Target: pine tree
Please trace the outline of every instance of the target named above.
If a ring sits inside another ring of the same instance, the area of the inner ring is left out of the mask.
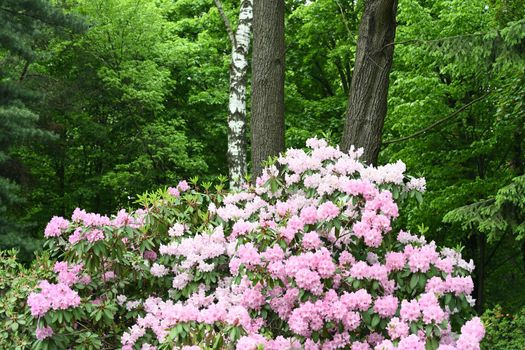
[[[9,218],[9,209],[23,200],[18,182],[22,172],[20,164],[9,156],[14,147],[45,138],[53,137],[53,134],[38,127],[38,116],[27,107],[28,103],[38,98],[38,93],[24,86],[24,80],[31,65],[37,59],[36,42],[47,35],[52,31],[67,29],[81,29],[80,21],[65,14],[63,10],[52,5],[48,0],[0,0],[0,173],[0,235],[16,232],[16,226]]]

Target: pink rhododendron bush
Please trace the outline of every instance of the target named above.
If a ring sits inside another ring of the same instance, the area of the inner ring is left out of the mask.
[[[438,246],[422,237],[392,227],[399,214],[397,201],[419,196],[424,189],[425,181],[404,175],[405,167],[401,162],[378,167],[366,166],[359,162],[359,151],[342,152],[319,139],[309,139],[306,150],[290,149],[266,169],[255,185],[234,193],[226,193],[221,185],[180,183],[177,187],[140,197],[143,208],[132,213],[122,210],[112,218],[77,209],[69,219],[54,217],[45,230],[48,248],[57,259],[54,269],[57,278],[41,282],[26,302],[35,321],[36,348],[207,349],[284,349],[477,350],[485,332],[479,318],[472,316],[472,263],[464,261],[458,252]]]

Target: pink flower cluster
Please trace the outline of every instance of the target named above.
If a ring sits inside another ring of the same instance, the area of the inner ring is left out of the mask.
[[[110,226],[111,222],[110,218],[104,215],[101,215],[97,213],[89,213],[82,209],[76,208],[72,215],[72,222],[80,224],[87,227],[106,226]]]
[[[308,301],[299,305],[289,316],[288,321],[291,330],[297,334],[306,337],[310,337],[313,331],[319,331],[324,327],[326,322],[332,322],[337,324],[341,324],[346,332],[352,331],[360,326],[361,322],[361,317],[358,311],[362,311],[367,310],[372,301],[371,296],[364,290],[360,290],[354,293],[350,293],[344,292],[340,297],[335,290],[329,290],[322,299],[318,299],[315,303]]]
[[[112,221],[110,225],[117,228],[124,227],[138,228],[144,225],[144,219],[145,211],[140,209],[136,211],[133,215],[129,213],[124,209],[122,209],[117,213],[116,217]]]
[[[225,254],[227,249],[228,244],[226,240],[221,226],[217,226],[211,234],[206,233],[198,234],[192,237],[179,239],[166,245],[161,245],[159,251],[161,255],[176,257],[179,263],[178,267],[173,270],[188,270],[194,267],[203,272],[208,272],[214,269],[213,259]]]
[[[266,350],[285,350],[300,349],[301,347],[300,343],[296,340],[279,336],[274,340],[269,340],[258,334],[252,334],[254,335],[245,336],[241,337],[237,343],[236,350],[257,350],[261,348],[261,347]]]
[[[49,327],[37,327],[36,332],[36,338],[39,340],[43,340],[50,337],[54,334],[54,332],[52,328],[48,326]]]
[[[91,283],[91,279],[89,275],[81,275],[83,268],[83,264],[78,264],[70,265],[66,262],[56,262],[54,268],[54,272],[58,274],[58,281],[68,286],[71,286],[76,283],[87,284]]]
[[[157,264],[159,263],[154,263],[150,271],[153,276],[158,277],[162,277],[168,274],[169,273],[169,269],[163,265]]]
[[[148,329],[151,329],[156,336],[159,342],[162,342],[168,334],[170,329],[180,323],[195,322],[211,325],[216,323],[239,326],[252,333],[256,333],[259,329],[261,325],[260,320],[255,320],[251,318],[247,309],[239,305],[240,300],[240,296],[235,297],[236,293],[227,288],[219,288],[214,294],[206,296],[203,290],[194,295],[185,303],[180,302],[164,301],[159,298],[150,297],[145,301],[143,305],[146,312],[145,316],[138,319],[136,325],[132,326],[128,332],[124,333],[121,340],[123,350],[131,350],[140,337],[144,335]]]
[[[186,230],[186,226],[183,224],[179,223],[175,223],[169,230],[168,232],[169,236],[174,237],[178,237],[183,235]]]
[[[426,287],[426,292],[432,292],[438,295],[441,295],[447,293],[453,293],[456,295],[469,295],[473,292],[474,286],[472,278],[469,276],[463,276],[453,277],[449,273],[444,280],[440,277],[433,277],[427,282]]]
[[[68,285],[64,283],[52,284],[46,281],[42,281],[37,285],[41,292],[33,292],[28,296],[27,303],[30,308],[32,315],[36,317],[42,317],[50,310],[64,310],[76,307],[80,305],[81,300],[77,292],[72,290]]]
[[[173,196],[175,197],[179,197],[181,193],[189,190],[191,188],[185,180],[182,181],[180,181],[176,187],[169,187],[168,189],[168,193]]]
[[[67,229],[69,225],[69,221],[65,219],[62,217],[54,216],[47,225],[44,232],[45,237],[57,237],[59,236]]]
[[[118,212],[114,219],[110,219],[109,217],[95,213],[89,213],[82,209],[76,208],[73,213],[71,223],[62,217],[54,216],[45,228],[44,235],[48,238],[61,236],[71,225],[75,228],[73,232],[68,238],[69,243],[73,245],[84,239],[91,243],[106,239],[102,227],[111,227],[118,228],[128,226],[134,228],[138,228],[144,225],[144,218],[147,212],[139,209],[133,215],[128,213],[123,209]]]

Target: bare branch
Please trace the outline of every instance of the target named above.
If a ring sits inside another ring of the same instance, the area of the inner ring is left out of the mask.
[[[394,143],[401,142],[414,138],[423,134],[455,117],[468,108],[479,101],[480,101],[487,97],[490,93],[490,91],[482,96],[473,100],[452,113],[445,117],[416,132],[410,135],[403,137],[382,142],[383,145],[386,145]]]
[[[214,0],[215,3],[220,15],[224,22],[228,35],[233,47],[236,47],[236,42],[234,33],[230,22],[225,12],[224,11],[221,3],[220,0]]]

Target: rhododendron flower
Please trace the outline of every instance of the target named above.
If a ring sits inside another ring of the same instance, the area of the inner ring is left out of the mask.
[[[28,298],[27,303],[31,310],[31,315],[38,317],[44,316],[49,310],[64,310],[72,307],[76,307],[80,305],[80,298],[77,292],[72,290],[69,286],[63,283],[53,284],[46,281],[41,281],[38,286],[41,292],[32,292]]]
[[[303,237],[302,244],[303,248],[308,250],[315,249],[319,248],[320,247],[322,243],[317,233],[315,232],[308,232],[310,233],[306,233]]]
[[[114,279],[115,279],[116,275],[115,275],[114,271],[108,271],[104,273],[102,277],[103,281],[110,281]]]
[[[120,305],[122,305],[127,301],[127,297],[126,296],[121,294],[122,295],[118,295],[116,299],[117,299],[117,303]]]
[[[154,263],[150,270],[152,275],[156,277],[161,277],[166,275],[169,273],[169,269],[162,265],[155,263]]]
[[[408,301],[404,299],[401,303],[401,307],[400,314],[402,319],[408,321],[415,321],[419,318],[421,314],[421,310],[419,304],[417,300]]]
[[[152,261],[155,261],[157,258],[157,253],[155,251],[151,250],[145,250],[143,254],[144,259]]]
[[[80,241],[82,238],[82,228],[79,227],[75,229],[74,233],[69,236],[68,241],[73,245]]]
[[[317,217],[321,220],[329,220],[334,218],[338,216],[339,214],[339,208],[334,204],[330,201],[328,201],[320,205],[317,211]]]
[[[190,187],[187,182],[188,181],[183,180],[178,183],[177,188],[180,192],[184,192],[189,190],[190,188]]]
[[[396,297],[392,296],[388,295],[390,296],[379,297],[381,298],[376,299],[374,306],[374,311],[378,313],[380,316],[385,317],[393,316],[396,313],[398,305],[398,300]]]
[[[179,223],[175,223],[169,230],[168,232],[169,236],[174,237],[182,236],[184,233],[186,229],[184,224]]]
[[[92,226],[90,227],[99,226],[111,226],[111,220],[106,216],[95,213],[87,213],[84,209],[76,208],[73,213],[72,217],[72,221],[76,223],[80,223],[87,227]]]
[[[171,187],[168,188],[168,193],[173,196],[175,197],[179,197],[180,196],[180,192],[177,188]]]
[[[129,311],[135,309],[141,305],[141,302],[139,301],[128,301],[127,303],[126,301],[125,308]]]
[[[105,238],[103,231],[99,229],[93,229],[88,232],[85,234],[87,240],[91,243],[93,243],[97,241],[102,240]]]
[[[389,336],[393,339],[397,339],[407,337],[409,333],[409,325],[406,323],[402,321],[397,317],[393,317],[388,324],[387,328]]]
[[[36,330],[36,338],[39,340],[43,340],[52,336],[54,333],[52,328],[48,326],[49,327],[38,327]]]
[[[65,219],[62,217],[54,216],[51,220],[47,225],[44,232],[45,237],[55,237],[60,236],[63,232],[63,231],[67,229],[69,225],[69,221]]]
[[[386,254],[386,264],[387,268],[391,271],[402,270],[405,265],[406,259],[405,261],[405,256],[403,253],[397,252],[390,252]]]
[[[401,339],[397,347],[397,350],[425,350],[425,342],[421,341],[421,340],[417,335],[413,334]]]
[[[54,268],[54,272],[58,274],[58,278],[59,282],[64,284],[70,286],[75,283],[81,282],[81,278],[79,275],[83,268],[83,264],[70,265],[66,262],[56,262]]]

